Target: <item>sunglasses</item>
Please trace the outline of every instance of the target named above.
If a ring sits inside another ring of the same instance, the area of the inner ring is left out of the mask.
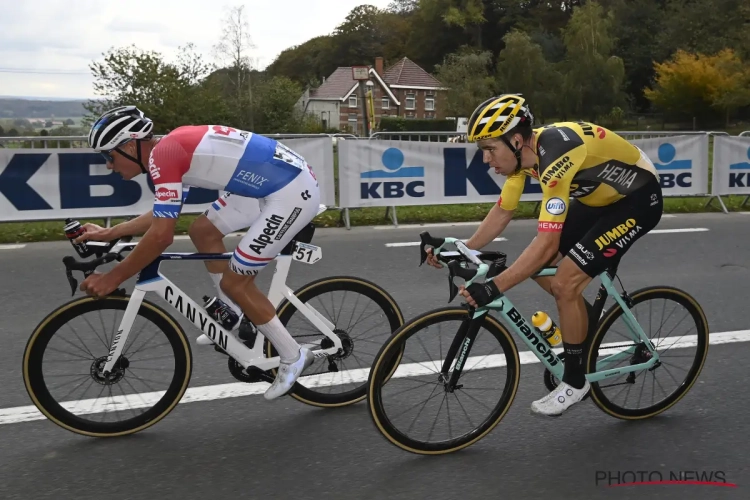
[[[133,159],[133,158],[122,151],[121,151],[119,147],[106,151],[99,151],[100,155],[104,158],[106,162],[110,163],[114,163],[114,160],[111,154],[112,151],[116,151],[120,154],[126,157],[126,158]],[[131,141],[126,141],[123,145],[125,144]]]

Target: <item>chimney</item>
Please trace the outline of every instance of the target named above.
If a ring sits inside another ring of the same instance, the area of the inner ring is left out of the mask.
[[[381,77],[383,76],[383,57],[376,57],[375,64],[375,69],[377,74]]]

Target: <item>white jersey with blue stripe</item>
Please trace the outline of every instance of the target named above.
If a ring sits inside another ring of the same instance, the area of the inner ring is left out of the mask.
[[[155,187],[154,217],[178,218],[191,186],[219,190],[249,198],[265,198],[282,189],[295,179],[303,169],[312,170],[303,157],[277,141],[254,133],[217,125],[179,127],[159,141],[152,151],[149,160],[148,171]]]

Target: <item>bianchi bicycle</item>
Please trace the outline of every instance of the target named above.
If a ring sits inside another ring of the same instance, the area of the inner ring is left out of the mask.
[[[542,362],[544,385],[550,391],[556,387],[564,372],[564,351],[552,347],[506,294],[483,307],[473,308],[467,304],[438,308],[424,313],[408,321],[389,338],[377,354],[368,380],[368,409],[375,426],[389,442],[408,452],[427,455],[451,453],[476,443],[496,427],[508,411],[517,393],[521,363]],[[700,374],[708,352],[709,331],[705,314],[696,300],[684,291],[669,286],[655,286],[619,293],[612,282],[618,271],[615,266],[598,275],[601,285],[590,312],[589,329],[584,350],[590,399],[606,414],[625,420],[647,419],[664,412],[685,396]],[[454,238],[434,238],[425,232],[421,234],[421,266],[427,256],[428,245],[449,270],[449,303],[459,291],[453,279],[462,277],[467,287],[478,279],[495,277],[504,271],[507,256],[502,252],[469,250],[462,241]],[[520,353],[509,331],[514,331],[529,350]],[[557,267],[544,267],[534,277],[555,276]],[[667,339],[670,334],[682,326],[688,330],[680,336]],[[602,314],[608,295],[616,302]],[[454,244],[458,251],[441,251],[446,244]],[[491,314],[496,311],[510,328],[506,327]],[[643,327],[656,328],[655,335],[646,335]],[[682,359],[687,362],[685,367],[677,366]],[[644,396],[652,400],[641,405]],[[614,339],[604,342],[609,333]],[[456,423],[453,418],[468,420]],[[637,405],[626,405],[636,399]],[[681,307],[685,313],[675,313]]]
[[[231,259],[232,252],[217,254],[168,252],[161,255],[139,273],[131,296],[122,287],[105,298],[82,297],[63,304],[42,319],[28,340],[23,357],[23,377],[26,389],[34,405],[52,422],[72,432],[93,437],[108,437],[132,434],[152,426],[167,416],[186,394],[193,369],[193,358],[190,343],[180,323],[163,307],[144,297],[151,291],[179,313],[213,342],[215,350],[227,356],[229,373],[237,380],[244,383],[273,382],[279,363],[278,352],[259,330],[245,340],[235,331],[229,332],[160,270],[161,263]],[[399,305],[385,290],[368,280],[350,276],[333,276],[312,281],[293,292],[286,284],[291,262],[314,264],[322,259],[322,248],[310,244],[316,227],[312,223],[302,229],[275,259],[276,265],[268,296],[282,322],[299,343],[312,349],[316,359],[287,394],[300,402],[317,407],[343,407],[365,399],[367,376],[377,348],[404,322]],[[124,258],[122,254],[136,246],[129,237],[107,243],[86,242],[97,249],[94,261],[82,262],[68,256],[62,258],[73,295],[78,287],[72,271],[81,271],[87,277],[101,265]],[[342,306],[350,294],[355,297],[352,311],[336,311],[336,306]],[[359,361],[357,354],[366,354],[368,346],[372,350],[369,361]],[[94,397],[84,397],[80,392],[93,388]],[[83,326],[83,334],[74,329],[74,322]],[[253,393],[260,394],[267,384]],[[87,333],[90,343],[83,342]],[[191,400],[200,400],[198,393]]]

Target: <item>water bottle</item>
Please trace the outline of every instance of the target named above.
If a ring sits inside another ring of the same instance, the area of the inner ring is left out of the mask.
[[[549,345],[553,347],[560,345],[562,341],[561,331],[551,318],[543,311],[537,311],[532,317],[532,322],[537,329],[542,335]]]
[[[221,324],[224,329],[231,331],[238,322],[240,317],[235,313],[233,309],[217,297],[210,298],[204,295],[203,299],[205,303],[204,306],[208,314]]]
[[[79,221],[68,218],[65,221],[64,230],[65,234],[78,254],[83,258],[89,257],[92,253],[85,242],[75,243],[73,240],[83,234],[85,231]]]

